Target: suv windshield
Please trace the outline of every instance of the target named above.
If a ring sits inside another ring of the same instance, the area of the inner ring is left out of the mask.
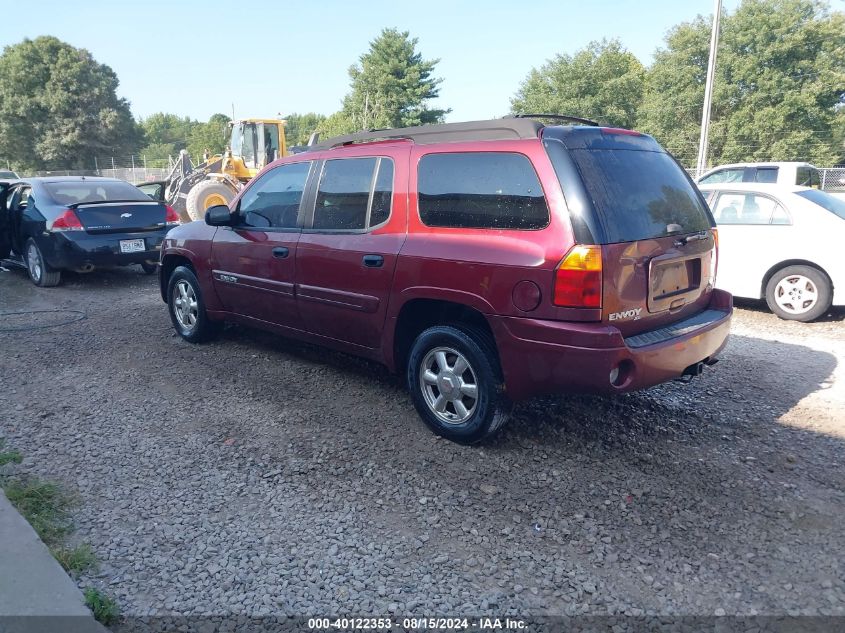
[[[820,206],[841,218],[845,220],[845,201],[823,191],[815,189],[796,192],[797,195],[810,201]]]
[[[603,238],[593,232],[593,239],[599,243],[629,242],[678,234],[687,234],[709,229],[712,225],[710,213],[682,169],[668,153],[649,149],[615,148],[612,142],[605,142],[597,148],[595,144],[570,149],[569,154],[577,169],[596,214]],[[567,195],[561,171],[566,168],[552,143],[547,145],[553,164]],[[654,148],[660,148],[653,140],[649,139]],[[623,145],[622,139],[615,145]]]
[[[117,181],[70,181],[48,182],[44,184],[46,190],[56,203],[66,205],[105,201],[150,201],[150,198],[136,187],[127,182]]]

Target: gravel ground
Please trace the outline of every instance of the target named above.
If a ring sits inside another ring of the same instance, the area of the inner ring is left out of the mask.
[[[58,289],[36,289],[21,271],[0,272],[0,312],[68,308],[88,316],[70,325],[0,334],[0,435],[25,454],[24,470],[63,481],[80,496],[76,537],[91,544],[102,563],[98,572],[77,579],[81,586],[95,584],[117,598],[126,615],[179,614],[396,614],[437,615],[476,614],[845,615],[845,494],[845,331],[843,311],[810,325],[781,322],[753,302],[737,310],[733,337],[721,364],[689,386],[676,383],[620,398],[554,397],[518,405],[514,420],[494,442],[472,449],[437,439],[420,423],[399,381],[369,362],[243,328],[230,328],[213,344],[192,347],[174,336],[154,279],[130,269],[72,276]],[[58,314],[3,316],[0,327],[56,322]]]

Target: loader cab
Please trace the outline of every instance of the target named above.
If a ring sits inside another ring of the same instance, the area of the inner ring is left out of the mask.
[[[285,155],[285,149],[283,127],[283,122],[272,120],[243,120],[232,123],[230,146],[233,156],[242,158],[244,166],[249,170],[253,171],[253,174],[271,162]]]

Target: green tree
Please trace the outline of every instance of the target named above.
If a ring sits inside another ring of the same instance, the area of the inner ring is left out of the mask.
[[[325,115],[317,114],[312,112],[303,114],[293,113],[285,117],[286,122],[285,131],[286,142],[289,147],[297,145],[303,145],[307,143],[311,135],[327,118]]]
[[[168,145],[173,145],[177,151],[187,148],[194,130],[200,123],[188,117],[180,117],[174,114],[160,112],[153,114],[146,118],[140,120],[140,126],[143,131],[145,141],[147,146]]]
[[[401,32],[394,28],[384,29],[378,37],[370,43],[370,49],[359,58],[359,63],[350,67],[351,90],[344,99],[341,113],[336,113],[320,124],[321,129],[330,130],[333,135],[368,129],[402,127],[441,122],[448,110],[428,108],[428,102],[438,97],[441,79],[433,77],[434,69],[439,60],[424,60],[416,48],[418,40],[410,37],[409,32]]]
[[[596,119],[611,126],[634,127],[636,120],[636,113],[641,101],[646,70],[636,57],[622,46],[618,39],[591,42],[572,56],[558,55],[538,69],[531,71],[511,101],[511,112],[516,113],[538,113],[565,114]]]
[[[43,36],[6,47],[0,57],[0,156],[22,170],[91,168],[95,156],[127,154],[137,149],[141,138],[127,101],[117,96],[118,78],[111,68],[97,62],[87,50],[76,48],[53,37]]]
[[[819,0],[744,0],[733,15],[724,15],[718,54],[711,123],[709,157],[711,164],[741,161],[785,160],[807,160],[825,166],[845,159],[845,107],[845,14],[830,11],[827,4]],[[665,48],[658,51],[648,73],[639,126],[654,135],[685,164],[692,165],[696,159],[709,45],[710,20],[700,16],[669,31]]]
[[[211,155],[222,153],[229,141],[228,136],[230,118],[224,114],[213,114],[206,123],[195,123],[190,130],[187,149],[195,164],[200,161],[205,151],[209,151]]]

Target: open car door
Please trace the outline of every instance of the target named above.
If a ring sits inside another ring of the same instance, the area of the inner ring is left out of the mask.
[[[11,226],[10,215],[7,208],[7,201],[8,195],[13,183],[9,182],[0,182],[0,260],[9,258],[12,244]]]

